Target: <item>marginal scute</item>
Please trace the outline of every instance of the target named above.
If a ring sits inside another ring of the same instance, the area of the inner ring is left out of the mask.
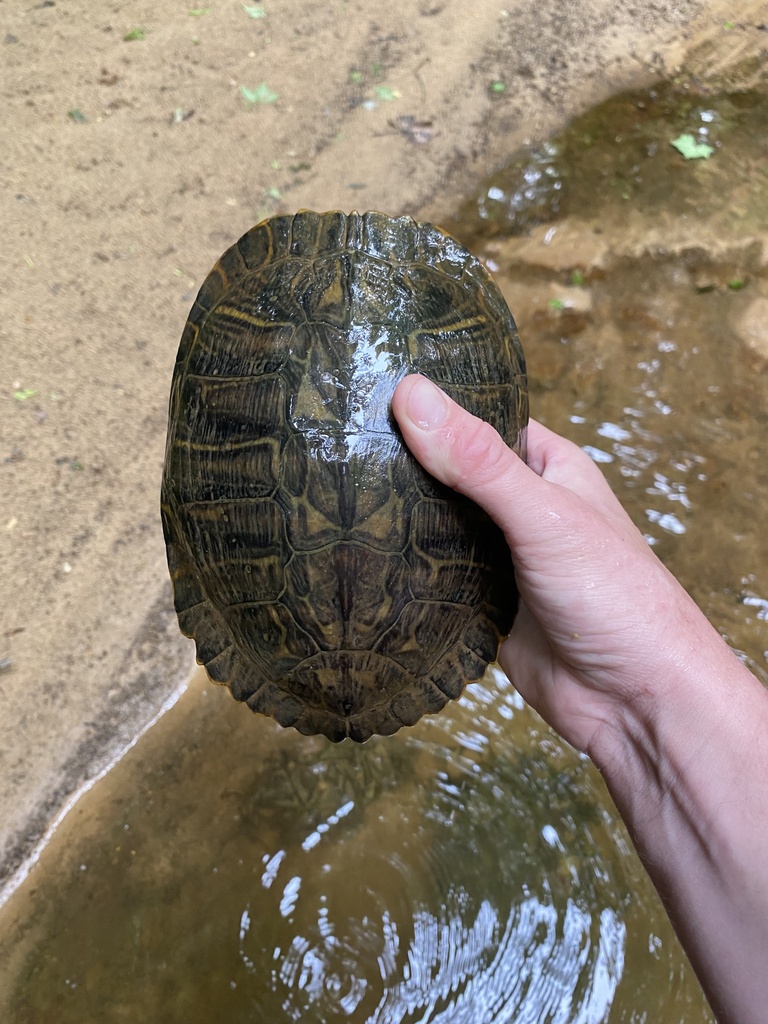
[[[173,377],[162,493],[162,520],[180,628],[196,641],[197,655],[214,681],[228,685],[236,700],[303,733],[362,742],[374,734],[389,735],[439,710],[482,674],[511,625],[517,605],[510,554],[501,533],[482,511],[429,476],[406,450],[390,409],[395,384],[409,372],[423,372],[439,382],[463,406],[491,423],[524,458],[528,405],[524,358],[513,319],[487,271],[466,248],[434,226],[372,212],[360,214],[298,212],[257,224],[222,256],[203,284],[184,329]]]

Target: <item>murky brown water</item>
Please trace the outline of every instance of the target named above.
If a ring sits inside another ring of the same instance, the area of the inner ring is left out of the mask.
[[[367,1021],[377,1024],[542,1022],[699,1024],[712,1018],[594,768],[546,730],[500,674],[491,674],[449,709],[409,730],[358,747],[305,738],[252,716],[198,676],[179,703],[68,816],[27,881],[0,913],[0,1019],[27,1024],[136,1020],[200,1022]],[[487,186],[458,228],[464,238],[484,229],[476,248],[493,263],[519,321],[530,365],[533,414],[588,448],[650,540],[742,656],[765,680],[768,655],[768,470],[764,454],[768,419],[768,362],[743,329],[768,287],[752,236],[768,237],[768,104],[752,95],[680,99],[665,92],[619,98],[579,120],[535,159],[529,155]],[[720,145],[711,161],[685,162],[668,143],[685,128]],[[507,210],[533,234],[507,236]]]
[[[362,747],[308,739],[252,717],[199,676],[183,699],[70,814],[36,870],[5,911],[0,957],[5,964],[0,1002],[13,1022],[153,1021],[362,1021],[391,1022],[602,1021],[612,1003],[617,1020],[640,1020],[638,1006],[655,1020],[700,1022],[705,1010],[657,900],[618,825],[597,772],[547,731],[499,674],[472,688],[460,705],[390,739],[376,738]]]
[[[477,238],[516,315],[530,364],[533,415],[585,447],[599,464],[635,522],[732,645],[743,652],[752,669],[768,683],[768,537],[764,512],[768,499],[768,276],[761,251],[768,250],[768,104],[765,90],[721,96],[680,95],[668,84],[650,93],[623,94],[577,120],[538,155],[524,157],[490,182],[462,216],[466,234]],[[547,204],[537,199],[523,218],[534,240],[503,234],[541,170]],[[684,161],[669,142],[684,132],[710,141],[716,150],[710,160]]]

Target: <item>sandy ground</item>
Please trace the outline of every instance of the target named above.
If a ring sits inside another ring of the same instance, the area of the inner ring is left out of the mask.
[[[0,88],[4,109],[0,154],[2,247],[0,264],[0,888],[75,792],[106,767],[177,692],[192,668],[192,645],[179,636],[172,610],[157,506],[170,375],[185,315],[208,269],[224,248],[262,216],[301,208],[379,209],[440,220],[520,145],[546,135],[573,114],[617,89],[673,73],[693,49],[727,62],[741,51],[765,17],[764,0],[742,0],[735,25],[732,4],[647,0],[621,6],[609,0],[506,0],[395,0],[379,6],[361,0],[248,4],[211,0],[206,8],[176,5],[0,0]],[[421,121],[419,138],[402,128]]]

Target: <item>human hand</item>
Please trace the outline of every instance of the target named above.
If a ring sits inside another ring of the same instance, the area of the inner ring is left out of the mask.
[[[576,748],[591,752],[604,725],[618,726],[626,709],[654,699],[657,680],[670,675],[670,666],[687,658],[700,641],[711,642],[711,627],[684,590],[655,556],[610,489],[599,469],[582,450],[533,420],[528,431],[528,465],[515,455],[491,426],[467,413],[424,377],[413,375],[400,382],[393,399],[393,410],[410,450],[431,474],[481,505],[502,529],[512,552],[521,603],[512,631],[499,650],[499,662],[523,697]]]
[[[768,987],[764,963],[768,939],[768,885],[766,878],[768,799],[764,782],[768,768],[768,693],[737,659],[674,577],[663,567],[621,507],[596,465],[579,448],[532,420],[528,436],[528,466],[513,453],[491,427],[467,413],[423,377],[409,375],[397,387],[392,406],[408,447],[430,473],[480,504],[503,530],[511,549],[522,604],[509,637],[500,645],[499,662],[521,694],[568,742],[590,754],[600,770],[721,1022],[764,1021]]]

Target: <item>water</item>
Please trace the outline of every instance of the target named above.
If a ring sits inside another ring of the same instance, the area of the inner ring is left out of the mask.
[[[646,93],[624,93],[578,119],[546,146],[543,196],[520,213],[532,237],[500,236],[501,227],[524,205],[520,186],[539,165],[539,155],[527,155],[488,184],[461,215],[463,233],[485,256],[516,315],[530,365],[532,415],[582,445],[599,464],[632,517],[659,554],[754,671],[767,683],[768,536],[761,513],[768,495],[768,272],[762,252],[768,253],[768,104],[763,90],[716,96],[697,96],[666,84]],[[683,132],[711,142],[715,153],[710,160],[685,161],[670,143]]]
[[[688,85],[660,83],[651,90],[621,93],[572,121],[564,131],[540,145],[517,155],[506,168],[493,175],[457,216],[463,237],[518,237],[539,225],[561,222],[575,216],[583,220],[594,218],[610,231],[614,216],[626,227],[628,218],[641,216],[649,222],[665,215],[717,224],[731,237],[742,238],[766,226],[765,189],[766,78],[763,64],[762,84],[739,92],[718,94],[698,93]],[[671,143],[685,133],[713,147],[712,159],[685,161]]]
[[[376,1024],[545,1022],[698,1024],[711,1019],[700,991],[595,769],[549,731],[496,671],[445,711],[389,738],[333,747],[253,717],[198,675],[185,696],[68,816],[29,879],[0,913],[0,1019],[27,1024],[140,1019],[174,1022],[347,1021]],[[484,188],[455,228],[492,265],[517,317],[529,358],[533,415],[576,440],[596,459],[643,532],[747,663],[765,680],[768,655],[768,540],[761,511],[768,502],[768,472],[764,456],[768,410],[768,360],[743,327],[768,293],[768,275],[753,239],[768,236],[768,106],[753,95],[682,97],[666,90],[617,98],[580,119],[543,151],[543,175],[532,174],[530,154]],[[711,161],[685,162],[668,143],[686,127],[718,146]],[[503,208],[526,223],[526,234],[507,230]]]
[[[67,819],[46,853],[45,862],[6,908],[0,958],[10,967],[0,985],[0,1004],[13,1022],[145,1019],[170,1021],[360,1021],[393,1022],[602,1021],[612,1003],[618,1020],[641,1021],[647,1009],[655,1020],[701,1022],[704,1007],[653,892],[629,847],[594,768],[545,729],[500,673],[492,673],[449,710],[389,739],[375,738],[362,747],[303,737],[252,717],[198,676],[186,696]],[[675,992],[675,1015],[663,1017],[670,990]],[[635,979],[627,990],[620,983],[627,972]]]

